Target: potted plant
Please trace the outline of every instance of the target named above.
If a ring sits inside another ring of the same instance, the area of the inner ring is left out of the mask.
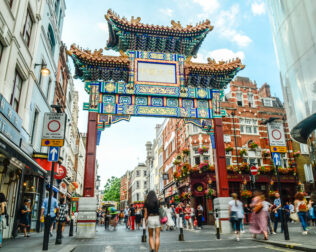
[[[212,197],[216,196],[216,190],[215,190],[211,188],[209,188],[209,189],[205,191],[205,193],[206,197],[210,199],[212,196],[214,196]]]
[[[252,196],[252,192],[249,190],[242,190],[241,193],[241,198],[246,199],[253,197]]]
[[[253,142],[249,143],[248,147],[253,150],[257,149],[258,148],[258,144],[252,141]]]
[[[240,165],[240,170],[242,171],[249,172],[249,167],[248,163],[244,162]]]
[[[211,171],[215,171],[215,165],[209,165],[209,170]]]
[[[205,162],[200,164],[200,169],[203,171],[207,171],[209,167],[209,164]]]
[[[189,155],[190,154],[190,150],[187,148],[186,148],[182,150],[183,154],[185,155]]]
[[[263,150],[262,153],[263,157],[266,158],[270,156],[270,151],[268,150]]]
[[[199,154],[203,154],[208,152],[209,148],[205,146],[201,146],[203,147],[198,148],[198,152]]]
[[[242,149],[239,151],[239,155],[242,157],[248,154],[246,149]]]
[[[178,159],[175,159],[173,162],[174,165],[178,165],[182,162]]]
[[[233,150],[233,146],[232,148],[230,145],[226,147],[225,150],[227,152],[231,152]]]

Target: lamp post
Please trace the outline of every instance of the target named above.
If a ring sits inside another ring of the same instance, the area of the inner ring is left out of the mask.
[[[50,71],[47,67],[47,64],[46,63],[42,63],[40,64],[35,64],[34,67],[35,69],[37,66],[41,66],[41,70],[40,71],[42,76],[46,76],[50,75]]]
[[[286,219],[286,215],[284,207],[285,203],[283,195],[281,188],[280,176],[279,169],[278,165],[275,165],[276,169],[277,177],[278,188],[280,196],[281,204],[281,224],[283,227],[285,240],[290,240],[289,234],[288,227]],[[263,125],[266,125],[276,120],[278,120],[281,118],[274,117],[270,117],[270,118],[260,123]],[[269,131],[268,133],[269,147],[271,150],[270,145],[270,140]],[[271,155],[272,157],[272,153],[271,151]]]

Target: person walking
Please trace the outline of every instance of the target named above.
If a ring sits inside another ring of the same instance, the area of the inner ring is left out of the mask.
[[[158,252],[160,243],[160,230],[161,226],[159,212],[160,205],[155,192],[153,191],[149,191],[144,204],[145,214],[144,214],[146,225],[147,227],[148,225],[149,240],[149,244],[151,251],[152,252]],[[154,234],[154,230],[155,232],[155,239],[153,238]]]
[[[60,197],[59,203],[57,220],[57,228],[59,223],[61,224],[61,233],[63,233],[65,227],[65,223],[70,220],[69,218],[68,211],[69,213],[68,206],[66,203],[66,200],[63,196],[61,199]]]
[[[180,202],[175,209],[176,219],[176,228],[180,228],[180,221],[182,221],[183,212],[182,203]]]
[[[172,219],[174,223],[174,228],[176,228],[176,217],[175,206],[173,203],[171,206],[171,213]]]
[[[264,210],[267,214],[267,222],[268,230],[270,234],[273,234],[274,232],[273,228],[271,224],[271,218],[270,216],[271,210],[273,206],[271,203],[265,200],[262,201],[263,207],[263,212]]]
[[[186,224],[187,231],[188,230],[190,229],[188,228],[193,229],[193,224],[191,215],[191,211],[192,211],[190,206],[191,205],[187,204],[185,210],[184,209]]]
[[[128,227],[128,223],[129,213],[129,209],[127,205],[124,210],[124,222],[127,229]]]
[[[2,218],[7,214],[6,211],[6,199],[4,194],[2,193],[0,193],[0,224],[2,224]],[[0,228],[0,249],[2,246],[2,237],[3,233],[2,226]]]
[[[170,206],[169,204],[166,209],[166,211],[167,219],[168,219],[166,224],[167,226],[167,230],[173,230],[175,225],[175,224],[172,217],[173,211],[171,207]]]
[[[243,206],[242,202],[238,200],[238,197],[236,193],[232,193],[231,197],[232,195],[233,200],[229,201],[228,206],[229,204],[229,209],[230,223],[231,221],[232,228],[235,232],[236,236],[236,241],[239,241],[240,239],[240,232],[241,222],[244,217],[243,210]]]
[[[132,231],[136,230],[135,229],[135,220],[136,216],[135,213],[135,209],[133,205],[133,203],[130,207],[130,226]]]
[[[135,220],[137,228],[138,231],[140,228],[140,227],[142,216],[141,208],[137,206],[136,205],[135,216]]]
[[[203,207],[200,205],[198,205],[197,210],[197,215],[198,229],[202,229],[203,217]]]
[[[307,202],[302,192],[298,192],[297,194],[296,192],[294,204],[296,213],[297,213],[303,230],[302,234],[305,235],[307,235],[307,210],[308,212]]]
[[[49,224],[50,228],[50,236],[53,236],[52,229],[53,231],[53,225],[55,221],[56,217],[56,213],[58,210],[58,203],[56,198],[54,197],[52,197],[51,200],[51,206],[49,211],[51,219],[51,220]],[[46,218],[48,213],[48,197],[44,199],[42,206],[41,213],[41,218],[43,215],[45,219]]]
[[[246,220],[246,223],[244,223],[248,225],[249,223],[249,217],[251,214],[251,210],[248,204],[245,204],[244,207],[244,212]]]
[[[275,194],[274,207],[273,211],[274,213],[274,232],[272,233],[276,234],[277,232],[278,222],[281,222],[281,233],[283,233],[283,226],[281,210],[282,205],[281,202],[280,195],[277,191]]]
[[[309,200],[308,209],[311,221],[310,227],[311,226],[316,226],[316,214],[315,210],[316,208],[316,204],[311,200]]]
[[[25,199],[24,202],[24,203],[20,210],[20,225],[23,229],[24,235],[24,237],[30,237],[28,233],[27,235],[27,230],[30,226],[30,217],[31,209],[30,205],[31,201],[29,199]]]
[[[251,208],[252,206],[253,211],[250,223],[250,231],[253,235],[253,238],[256,238],[256,235],[262,233],[264,234],[264,239],[268,241],[267,224],[267,213],[263,208],[263,203],[264,197],[262,193],[258,191],[254,192],[254,197],[250,206]]]

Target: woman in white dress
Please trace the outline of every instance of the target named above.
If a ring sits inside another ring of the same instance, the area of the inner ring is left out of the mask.
[[[166,213],[168,219],[166,224],[167,228],[167,230],[173,230],[175,225],[175,224],[172,218],[172,210],[169,204],[168,207],[165,209]]]

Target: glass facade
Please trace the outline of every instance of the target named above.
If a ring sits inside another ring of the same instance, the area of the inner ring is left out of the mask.
[[[305,118],[316,112],[316,31],[315,27],[316,13],[316,0],[268,0],[267,3],[269,11],[273,34],[274,45],[279,67],[285,105],[287,113],[290,130],[298,123]]]

